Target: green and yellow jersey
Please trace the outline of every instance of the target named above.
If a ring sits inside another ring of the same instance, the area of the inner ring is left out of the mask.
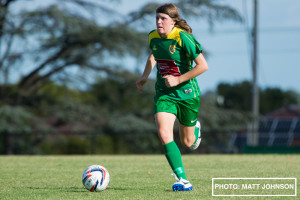
[[[161,38],[157,30],[154,30],[149,33],[149,45],[156,60],[157,73],[156,92],[156,99],[164,95],[165,95],[172,99],[177,100],[185,100],[189,99],[194,98],[200,95],[200,90],[196,78],[190,80],[173,87],[168,88],[165,84],[164,75],[168,75],[179,76],[189,71],[193,68],[193,61],[202,51],[201,45],[199,43],[192,35],[179,28],[174,27],[170,33],[168,34],[166,38]]]

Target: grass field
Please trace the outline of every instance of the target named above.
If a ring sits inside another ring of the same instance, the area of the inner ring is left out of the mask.
[[[171,175],[171,171],[165,158],[163,155],[142,155],[82,156],[0,156],[0,199],[29,199],[31,200],[36,199],[40,200],[47,199],[112,199],[173,199],[280,199],[299,199],[299,195],[296,197],[212,197],[212,178],[221,177],[255,177],[260,178],[265,177],[269,177],[300,178],[300,155],[294,155],[187,155],[183,156],[183,160],[188,179],[190,180],[194,187],[194,191],[190,192],[172,192],[171,187],[175,180]],[[111,177],[111,181],[108,188],[104,192],[92,193],[82,187],[81,178],[82,173],[86,167],[93,164],[100,164],[107,168]]]

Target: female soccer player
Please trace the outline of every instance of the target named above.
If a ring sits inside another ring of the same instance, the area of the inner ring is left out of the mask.
[[[155,65],[157,68],[156,94],[154,98],[155,103],[154,107],[155,119],[160,139],[167,159],[175,175],[176,182],[172,186],[173,191],[187,191],[194,189],[186,177],[182,162],[181,153],[177,145],[174,141],[173,134],[173,129],[176,118],[179,122],[181,143],[186,147],[196,149],[199,145],[201,140],[200,135],[200,123],[197,121],[200,103],[200,92],[196,77],[209,69],[206,61],[202,54],[202,48],[191,33],[193,32],[185,20],[181,19],[177,7],[172,4],[165,4],[157,8],[156,13],[156,25],[157,29],[149,32],[149,45],[151,52],[146,63],[144,71],[142,75],[136,82],[136,86],[141,93],[143,92],[142,86],[146,83],[148,77]],[[193,68],[193,60],[196,64]]]

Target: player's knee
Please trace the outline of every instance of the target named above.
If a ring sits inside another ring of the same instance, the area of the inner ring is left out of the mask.
[[[172,133],[169,131],[165,129],[161,128],[158,130],[158,134],[160,139],[163,144],[166,144],[172,141],[173,140]]]
[[[195,142],[195,139],[190,137],[186,137],[184,138],[183,138],[182,142],[183,146],[188,148],[189,147]]]

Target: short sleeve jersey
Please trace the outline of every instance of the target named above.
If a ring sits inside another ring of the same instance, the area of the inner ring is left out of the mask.
[[[201,45],[199,43],[194,37],[194,36],[179,28],[174,27],[170,33],[168,34],[166,38],[161,38],[157,30],[154,30],[149,33],[149,45],[157,63],[156,65],[157,69],[157,80],[155,88],[156,88],[156,98],[158,98],[165,95],[172,99],[179,100],[185,100],[189,99],[194,98],[200,95],[200,90],[196,78],[191,79],[176,86],[168,88],[165,84],[165,80],[162,76],[167,75],[179,76],[189,71],[193,68],[193,61],[202,51]]]

